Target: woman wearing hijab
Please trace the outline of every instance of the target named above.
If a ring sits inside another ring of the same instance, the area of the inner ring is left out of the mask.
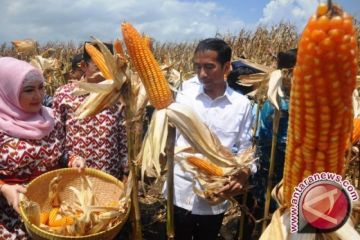
[[[26,188],[22,185],[45,172],[59,168],[59,159],[62,154],[63,146],[64,133],[55,129],[60,129],[59,123],[55,123],[50,109],[41,105],[44,95],[44,79],[41,72],[26,62],[9,57],[1,57],[0,62],[0,172],[0,239],[27,239],[27,235],[21,222],[18,213],[19,194],[26,192]],[[72,167],[84,168],[84,163],[81,159],[77,159],[69,164]]]

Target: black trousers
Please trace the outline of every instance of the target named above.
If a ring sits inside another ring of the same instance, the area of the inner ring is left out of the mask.
[[[216,215],[196,215],[191,213],[191,212],[179,207],[174,206],[174,214],[175,240],[217,240],[219,231],[222,224],[223,216],[224,218],[224,213]]]

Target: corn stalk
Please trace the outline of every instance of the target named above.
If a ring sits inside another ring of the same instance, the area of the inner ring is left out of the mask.
[[[142,239],[141,228],[141,218],[139,205],[138,194],[137,173],[137,169],[134,163],[135,158],[136,154],[135,155],[136,143],[135,145],[136,139],[136,134],[133,130],[133,124],[129,123],[126,124],[126,125],[128,145],[128,164],[130,172],[134,177],[132,178],[133,180],[133,187],[131,196],[132,202],[131,212],[132,220],[132,226],[133,232],[132,236],[137,240],[138,239]],[[127,117],[129,117],[129,114],[127,114]]]
[[[273,122],[272,145],[271,151],[270,164],[268,175],[267,187],[266,194],[266,198],[264,210],[264,215],[263,219],[264,219],[262,227],[262,231],[264,231],[267,225],[269,214],[269,210],[271,198],[272,182],[275,163],[275,157],[277,141],[277,136],[279,124],[280,116],[280,110],[276,108],[275,109],[275,110]]]
[[[173,203],[174,193],[174,149],[175,145],[176,129],[168,124],[168,133],[166,145],[165,149],[166,153],[167,163],[167,191],[168,195],[167,200],[167,234],[169,240],[174,239],[175,235],[174,228],[174,207]]]

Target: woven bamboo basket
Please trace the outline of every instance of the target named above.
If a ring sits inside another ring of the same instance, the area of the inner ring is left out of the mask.
[[[39,203],[42,211],[49,211],[52,207],[50,202],[48,199],[48,187],[51,180],[59,174],[62,178],[59,185],[59,197],[61,201],[64,200],[71,202],[75,200],[75,196],[71,190],[67,187],[72,186],[76,188],[80,188],[81,182],[80,175],[83,174],[88,177],[93,184],[93,191],[97,200],[100,205],[119,200],[120,197],[124,190],[124,186],[122,182],[110,175],[99,170],[88,168],[87,167],[83,173],[79,173],[77,169],[67,168],[62,168],[64,169],[55,170],[41,175],[30,182],[27,187],[26,197],[30,200]],[[125,217],[111,228],[105,231],[94,234],[83,236],[65,236],[59,235],[46,231],[31,223],[25,214],[23,206],[20,203],[20,214],[28,233],[33,240],[41,240],[45,239],[60,240],[74,239],[89,240],[100,240],[113,239],[121,230],[129,216],[130,208],[130,203],[128,203],[127,211]]]

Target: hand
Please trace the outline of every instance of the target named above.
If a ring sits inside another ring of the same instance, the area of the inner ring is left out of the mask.
[[[23,186],[18,184],[14,185],[4,184],[1,189],[1,192],[4,197],[9,205],[9,206],[13,207],[15,211],[19,213],[19,197],[20,193],[26,193],[26,188]]]
[[[86,160],[83,158],[79,156],[72,155],[69,157],[68,166],[68,167],[73,168],[77,168],[79,172],[85,171],[84,170],[86,166]]]
[[[216,194],[220,197],[225,198],[229,198],[238,195],[245,190],[244,188],[246,185],[247,180],[250,174],[250,169],[248,168],[247,168],[240,170],[240,172],[236,175],[232,176],[229,183],[219,190],[218,194]]]

